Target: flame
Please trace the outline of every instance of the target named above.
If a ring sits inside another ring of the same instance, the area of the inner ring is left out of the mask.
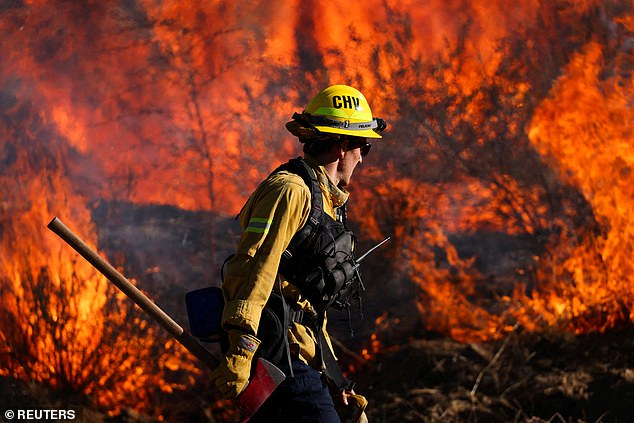
[[[363,230],[375,240],[387,233],[394,234],[398,244],[394,255],[399,271],[420,286],[418,306],[427,327],[462,341],[496,339],[520,326],[536,332],[553,328],[580,333],[605,330],[631,320],[630,266],[632,224],[630,191],[632,150],[632,101],[631,16],[609,16],[610,10],[602,8],[598,26],[606,31],[571,56],[563,74],[534,110],[524,108],[539,78],[521,81],[525,72],[512,56],[498,56],[505,48],[495,49],[480,67],[461,49],[430,67],[420,63],[411,71],[428,79],[422,82],[409,77],[404,69],[399,76],[403,92],[415,98],[407,103],[421,108],[419,124],[405,133],[412,137],[412,151],[426,154],[425,173],[421,174],[405,160],[386,170],[373,169],[364,175],[370,190],[361,190]],[[481,272],[474,258],[460,254],[450,237],[498,233],[518,239],[532,237],[535,252],[529,263],[515,269],[517,278],[512,289],[495,287]],[[570,6],[569,17],[591,13],[595,4],[581,3]],[[519,73],[509,80],[506,66],[516,66]],[[403,156],[414,161],[408,146],[401,146]],[[526,118],[526,131],[514,121]],[[533,61],[531,44],[525,58]],[[534,18],[547,16],[544,8]],[[531,147],[539,154],[534,160]],[[509,145],[502,150],[501,139]],[[509,52],[521,57],[518,50]]]
[[[351,214],[367,239],[393,235],[390,273],[417,288],[415,301],[424,326],[462,341],[496,339],[520,325],[527,330],[601,331],[632,320],[632,115],[632,45],[634,22],[629,2],[584,0],[566,2],[437,0],[371,1],[351,14],[347,5],[317,0],[274,3],[146,1],[76,5],[36,0],[12,3],[1,10],[0,117],[0,228],[3,304],[7,311],[2,324],[16,330],[5,333],[0,372],[56,385],[69,384],[112,409],[126,405],[150,409],[159,399],[146,386],[168,393],[191,386],[196,374],[173,343],[161,338],[99,277],[41,229],[52,215],[66,212],[81,234],[97,244],[88,205],[95,201],[124,201],[135,205],[167,204],[186,209],[235,215],[258,182],[279,163],[299,153],[299,146],[282,125],[320,89],[331,83],[348,83],[362,90],[376,112],[392,124],[355,176]],[[531,246],[492,278],[482,263],[489,248],[481,241],[502,238]],[[386,349],[383,319],[362,355],[369,357]],[[190,377],[168,384],[165,372],[190,373]],[[127,341],[115,332],[136,333]],[[166,350],[157,360],[150,350]],[[474,253],[464,246],[477,243]]]
[[[399,325],[400,319],[396,317],[392,317],[386,312],[383,313],[374,320],[375,332],[370,335],[370,339],[369,346],[361,350],[361,357],[366,360],[370,360],[380,352],[384,352],[390,348],[381,341],[380,336],[384,336],[388,332],[390,332]]]
[[[536,312],[540,312],[551,325],[564,321],[570,329],[579,333],[591,330],[604,330],[633,317],[634,295],[631,257],[634,245],[634,189],[631,184],[634,161],[632,126],[634,115],[631,107],[634,96],[631,50],[617,50],[611,58],[607,57],[602,46],[595,42],[590,42],[573,57],[564,74],[557,82],[550,98],[543,102],[535,113],[529,132],[530,139],[561,173],[561,177],[578,187],[592,207],[595,218],[602,229],[602,233],[562,234],[560,239],[555,239],[559,254],[548,263],[549,269],[543,273],[543,294],[528,304]],[[613,61],[615,73],[609,78],[602,77],[609,60]],[[632,17],[628,22],[632,30]],[[576,238],[575,243],[565,241]]]
[[[59,210],[76,225],[75,229],[94,245],[94,230],[85,199],[74,193],[58,161],[65,153],[59,137],[41,125],[38,129],[51,135],[47,147],[40,146],[30,132],[22,132],[20,128],[3,133],[2,150],[9,153],[3,158],[7,166],[0,176],[2,211],[0,271],[2,314],[0,318],[3,329],[1,336],[0,374],[46,384],[57,389],[70,390],[92,397],[98,406],[114,413],[127,406],[159,415],[164,406],[152,398],[162,392],[169,393],[192,383],[192,378],[199,373],[183,349],[168,341],[156,326],[149,326],[123,294],[116,292],[105,279],[44,226]],[[43,117],[34,117],[35,122],[47,122]],[[58,122],[59,114],[52,121]],[[182,381],[185,374],[187,382]]]
[[[90,196],[103,199],[118,198],[140,203],[174,204],[189,210],[214,209],[235,214],[254,185],[279,162],[296,153],[296,143],[280,124],[309,100],[310,95],[332,81],[342,81],[362,87],[375,108],[389,118],[397,118],[397,87],[384,81],[419,60],[443,54],[448,43],[457,43],[464,22],[475,21],[467,49],[469,55],[478,55],[492,72],[503,56],[494,48],[496,40],[505,35],[504,26],[488,24],[497,16],[505,16],[509,27],[533,15],[534,0],[523,2],[510,7],[503,2],[474,6],[465,1],[448,1],[391,3],[350,13],[347,6],[315,1],[310,9],[294,1],[272,6],[213,3],[192,5],[174,1],[153,2],[141,1],[127,7],[114,7],[107,2],[86,12],[85,20],[77,19],[78,10],[48,2],[34,2],[8,11],[1,24],[9,36],[3,51],[12,52],[9,74],[15,74],[34,87],[32,98],[51,110],[50,115],[72,146],[92,157],[98,157],[98,170],[104,174],[90,180]],[[445,76],[456,83],[455,89],[469,91],[478,86],[480,69],[468,62],[462,74]],[[331,69],[328,75],[313,72],[310,66]],[[240,171],[241,177],[225,182],[226,177]],[[393,41],[403,37],[402,47]],[[81,35],[71,41],[69,33]],[[369,69],[362,73],[350,69]]]

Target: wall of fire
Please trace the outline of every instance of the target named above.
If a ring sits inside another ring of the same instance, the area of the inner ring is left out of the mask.
[[[44,229],[55,214],[104,251],[148,291],[169,296],[171,282],[181,290],[209,282],[237,232],[231,220],[260,179],[281,162],[301,151],[282,124],[320,89],[331,83],[347,83],[364,91],[376,114],[388,120],[390,128],[355,175],[350,212],[364,247],[390,234],[394,241],[368,265],[370,321],[414,322],[404,326],[408,331],[431,330],[463,341],[499,338],[518,325],[528,330],[602,331],[632,320],[634,285],[631,258],[634,245],[633,133],[634,113],[634,13],[630,1],[490,1],[377,1],[360,8],[314,0],[266,2],[91,1],[83,2],[9,0],[0,4],[0,243],[1,340],[0,373],[99,395],[99,403],[112,409],[126,405],[149,409],[160,406],[161,396],[192,385],[198,372],[185,354],[151,326],[101,278]],[[192,265],[193,277],[184,275],[173,255]],[[170,238],[170,243],[143,242]]]

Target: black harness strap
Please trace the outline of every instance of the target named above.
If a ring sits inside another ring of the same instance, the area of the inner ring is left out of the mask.
[[[315,239],[324,221],[324,217],[322,193],[315,171],[301,158],[293,159],[274,170],[272,174],[282,171],[288,171],[301,177],[310,190],[311,194],[311,208],[307,222],[294,236],[282,256],[289,263],[293,258],[293,252],[301,251],[305,244],[310,245]],[[316,346],[321,359],[323,374],[339,389],[352,390],[354,383],[344,377],[325,337],[324,328],[325,309],[319,312],[317,319],[300,310],[295,310],[286,303],[286,299],[282,296],[282,301],[284,305],[284,314],[283,321],[286,328],[290,328],[293,322],[301,324],[311,329],[316,336]],[[287,358],[290,365],[290,348],[287,330],[284,335]],[[286,275],[292,279],[295,275]],[[345,208],[344,215],[340,217],[345,220]]]
[[[324,365],[324,373],[337,387],[341,391],[345,390],[352,391],[355,385],[354,382],[344,377],[342,372],[325,338],[324,332],[320,328],[319,333],[319,346],[321,351],[322,361]]]
[[[340,390],[347,390],[351,391],[356,383],[344,377],[342,372],[327,342],[323,328],[323,315],[317,320],[302,310],[295,310],[289,307],[289,328],[291,323],[297,323],[308,327],[311,331],[317,335],[317,347],[322,363],[322,369],[327,378]]]
[[[319,227],[321,222],[321,215],[323,212],[323,202],[320,185],[315,172],[302,158],[295,158],[277,168],[273,173],[281,171],[288,171],[301,177],[311,192],[311,207],[309,216],[306,223],[296,234],[291,240],[283,255],[285,259],[291,260],[293,256],[291,251],[297,251],[300,247],[302,243],[313,238]]]
[[[333,354],[325,337],[324,328],[324,320],[325,314],[322,313],[316,322],[311,316],[306,316],[302,323],[317,334],[318,342],[318,347],[321,358],[323,372],[328,379],[341,391],[346,390],[351,391],[354,387],[354,382],[344,377],[342,372]]]
[[[288,339],[288,330],[291,326],[291,309],[283,295],[281,280],[278,276],[278,282],[279,294],[282,300],[283,310],[283,321],[284,335],[284,343],[286,355],[287,362],[289,369],[290,377],[294,377],[294,372],[292,366],[292,361],[290,349],[290,345]]]

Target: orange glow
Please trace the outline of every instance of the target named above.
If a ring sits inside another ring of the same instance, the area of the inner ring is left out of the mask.
[[[632,62],[628,52],[619,52],[613,59],[617,66],[617,73],[611,78],[601,78],[600,73],[606,59],[599,44],[591,42],[573,57],[565,73],[554,87],[551,98],[543,102],[535,114],[529,133],[530,139],[571,184],[577,186],[592,206],[596,219],[605,231],[599,238],[590,233],[579,235],[578,245],[559,243],[558,248],[565,248],[549,262],[550,270],[544,273],[543,298],[527,300],[528,306],[543,314],[551,325],[563,323],[577,333],[596,329],[604,330],[625,319],[631,319],[634,306],[634,286],[632,256],[634,249],[634,193],[632,171],[634,160],[632,125],[634,118],[631,102],[634,97],[634,80],[631,73],[620,73],[618,68]]]
[[[103,1],[81,7],[67,2],[36,0],[11,3],[0,11],[2,61],[0,67],[0,284],[4,312],[2,341],[11,351],[0,359],[0,373],[59,386],[64,384],[93,397],[111,411],[130,406],[160,415],[160,395],[193,386],[197,372],[184,352],[136,314],[123,297],[43,229],[52,216],[59,215],[95,245],[99,242],[90,210],[98,202],[143,206],[157,204],[234,216],[261,179],[280,163],[300,153],[301,147],[283,126],[321,88],[334,83],[351,84],[363,91],[375,113],[390,122],[387,131],[354,175],[350,213],[365,240],[393,236],[391,247],[375,254],[384,254],[395,280],[413,290],[416,316],[425,328],[464,342],[500,338],[518,326],[530,331],[559,330],[580,333],[605,330],[634,320],[634,230],[633,63],[634,14],[626,1],[577,0],[568,2],[439,0],[368,1],[350,13],[350,4],[316,1],[257,2]],[[390,347],[385,340],[394,322],[384,314],[361,356],[367,359]],[[149,267],[146,274],[159,273],[158,267]],[[215,228],[219,238],[227,228]],[[132,337],[115,336],[117,330]]]
[[[55,159],[64,154],[53,136],[46,148],[34,145],[17,150],[11,166],[0,175],[0,190],[4,215],[0,233],[0,270],[2,315],[0,319],[3,329],[0,338],[5,349],[0,359],[0,374],[46,384],[54,388],[74,391],[93,397],[96,404],[113,413],[127,406],[159,415],[163,406],[149,396],[184,388],[182,377],[167,376],[168,371],[174,374],[189,374],[189,379],[200,373],[182,348],[171,341],[164,343],[165,334],[155,325],[148,325],[128,299],[115,289],[83,259],[45,227],[49,220],[59,212],[72,224],[73,228],[94,246],[94,230],[84,198],[73,193],[68,180],[56,166]],[[14,131],[13,138],[25,143],[34,140]],[[9,149],[18,143],[5,142],[4,147]],[[61,114],[53,120],[59,124]],[[51,167],[40,167],[42,163]]]
[[[397,148],[404,150],[417,142],[424,147],[423,174],[405,173],[393,168],[365,172],[366,182],[372,189],[355,191],[365,208],[361,217],[366,234],[375,239],[394,233],[397,243],[398,268],[420,287],[419,309],[427,327],[463,341],[496,339],[514,329],[518,323],[527,330],[540,331],[552,327],[577,333],[605,330],[632,319],[631,269],[634,200],[631,170],[634,157],[632,140],[632,69],[631,48],[614,33],[632,34],[632,16],[620,16],[611,23],[608,46],[594,40],[573,55],[544,100],[536,108],[525,128],[502,120],[505,110],[519,117],[533,88],[530,83],[504,79],[505,74],[490,77],[508,57],[500,56],[498,48],[487,49],[485,42],[476,49],[484,54],[483,63],[472,62],[468,53],[455,57],[444,67],[421,67],[426,90],[417,89],[421,83],[408,78],[408,71],[402,71],[398,83],[406,94],[423,96],[419,136]],[[476,257],[462,256],[450,237],[497,233],[512,237],[540,237],[539,252],[532,257],[529,268],[517,267],[514,288],[501,293],[479,270]],[[477,154],[480,149],[486,153],[497,143],[508,142],[507,152],[494,160],[503,161],[519,147],[509,143],[515,136],[523,138],[522,131],[549,169],[508,170],[504,173],[494,171],[495,161],[482,172]],[[494,23],[483,29],[494,39],[509,29],[504,20],[521,17],[526,23],[539,17],[529,7],[516,16],[478,6],[476,26],[491,18]],[[582,199],[563,199],[570,204],[553,214],[553,181],[580,193]],[[458,175],[443,181],[443,168],[434,168],[435,162],[443,163],[441,153],[453,158],[444,165],[467,164],[464,170],[450,169]],[[580,2],[567,10],[568,16],[586,13],[595,6],[594,2]],[[503,94],[493,110],[487,102],[491,92]],[[518,176],[533,178],[543,172],[540,183],[521,181]],[[474,134],[461,139],[461,127],[473,128]],[[591,210],[574,210],[576,203],[588,203]],[[386,210],[381,198],[400,206]],[[497,134],[497,123],[506,123],[505,132]],[[441,180],[426,182],[426,171]],[[478,37],[465,40],[468,46]],[[494,298],[483,295],[491,290]]]

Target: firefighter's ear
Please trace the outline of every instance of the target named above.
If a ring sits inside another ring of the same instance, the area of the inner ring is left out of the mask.
[[[339,144],[338,149],[338,159],[341,160],[344,158],[346,150],[347,143],[345,140],[344,142]]]

